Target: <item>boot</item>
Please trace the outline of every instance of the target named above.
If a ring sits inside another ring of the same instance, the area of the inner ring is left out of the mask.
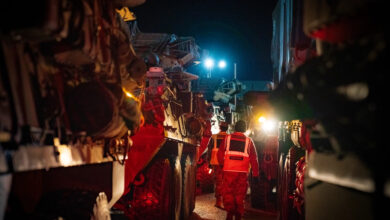
[[[217,197],[215,205],[215,207],[223,209],[221,208],[224,208],[222,206],[223,202],[222,204],[222,198],[221,197]]]
[[[230,212],[228,212],[227,215],[226,220],[233,220],[233,216],[234,214]]]
[[[235,220],[241,220],[241,215],[242,217],[241,213],[236,213],[235,218]]]

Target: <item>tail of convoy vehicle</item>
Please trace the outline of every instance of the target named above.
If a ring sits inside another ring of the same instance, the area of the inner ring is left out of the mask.
[[[142,33],[137,29],[134,15],[125,6],[131,7],[143,1],[70,0],[27,2],[21,7],[15,2],[2,3],[1,16],[0,105],[0,178],[1,190],[0,214],[12,219],[33,218],[42,219],[57,218],[72,219],[89,218],[93,213],[93,208],[99,193],[104,192],[107,196],[107,207],[132,219],[187,219],[195,205],[195,170],[200,146],[206,145],[210,135],[210,107],[205,101],[201,93],[192,93],[190,82],[198,77],[185,71],[199,55],[199,49],[193,38],[176,36],[171,34],[156,34]]]
[[[387,118],[383,111],[385,100],[381,96],[385,94],[385,84],[384,77],[388,53],[388,41],[386,37],[385,8],[382,1],[351,1],[299,0],[285,1],[279,0],[273,13],[274,31],[272,50],[272,59],[274,66],[274,77],[277,87],[270,96],[270,101],[282,121],[279,134],[280,144],[278,198],[280,219],[386,219],[390,217],[387,208],[390,204],[390,186],[389,165],[386,161],[390,150],[382,141],[383,131],[380,127],[382,119]]]

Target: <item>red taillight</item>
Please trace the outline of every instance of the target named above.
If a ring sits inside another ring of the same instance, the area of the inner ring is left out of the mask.
[[[164,90],[164,86],[158,86],[157,89],[158,94],[161,95],[163,94]]]
[[[151,206],[159,203],[159,202],[156,197],[152,194],[154,193],[148,192],[150,193],[146,193],[143,197],[142,195],[142,200],[137,202],[141,202],[142,204],[142,206]]]

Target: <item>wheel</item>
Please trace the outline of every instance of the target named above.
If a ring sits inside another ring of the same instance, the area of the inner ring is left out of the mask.
[[[296,162],[305,154],[304,150],[300,149],[295,146],[293,146],[289,151],[286,157],[283,170],[281,184],[281,199],[278,199],[282,202],[280,204],[281,209],[280,212],[281,220],[293,220],[298,219],[298,212],[294,209],[293,204],[293,200],[294,196],[293,193],[296,188],[295,182],[296,174]]]
[[[279,159],[278,173],[277,188],[277,203],[278,219],[280,220],[282,219],[283,201],[284,198],[283,197],[284,194],[283,189],[283,171],[284,157],[285,159],[284,153],[281,153]]]
[[[172,218],[168,219],[179,220],[180,218],[181,211],[182,197],[182,174],[181,165],[180,161],[178,157],[176,157],[173,162],[173,177],[170,186],[171,186],[172,198],[171,202]]]
[[[188,219],[194,208],[195,202],[195,173],[189,156],[188,156],[184,159],[184,157],[182,162],[183,170],[183,183],[182,204],[182,208],[181,206],[182,213],[181,218],[185,220],[186,219]]]
[[[298,219],[305,219],[304,200],[304,176],[306,168],[306,164],[305,157],[301,157],[297,163],[296,172],[296,177],[295,182],[296,188],[294,191],[294,207],[296,210],[298,214]]]
[[[292,203],[288,201],[292,200],[288,197],[289,195],[289,182],[291,181],[290,172],[290,154],[288,154],[285,159],[282,173],[281,186],[281,204],[280,208],[281,208],[280,212],[281,220],[288,220],[290,215],[290,211]]]

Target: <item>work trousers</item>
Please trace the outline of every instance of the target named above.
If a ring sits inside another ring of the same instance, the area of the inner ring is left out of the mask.
[[[239,172],[223,171],[223,184],[222,191],[224,208],[231,213],[237,213],[244,214],[244,200],[246,195],[248,184],[247,173]]]
[[[213,165],[215,182],[215,196],[217,199],[222,197],[223,185],[222,186],[223,178],[223,171],[222,169],[223,167],[219,165]]]

